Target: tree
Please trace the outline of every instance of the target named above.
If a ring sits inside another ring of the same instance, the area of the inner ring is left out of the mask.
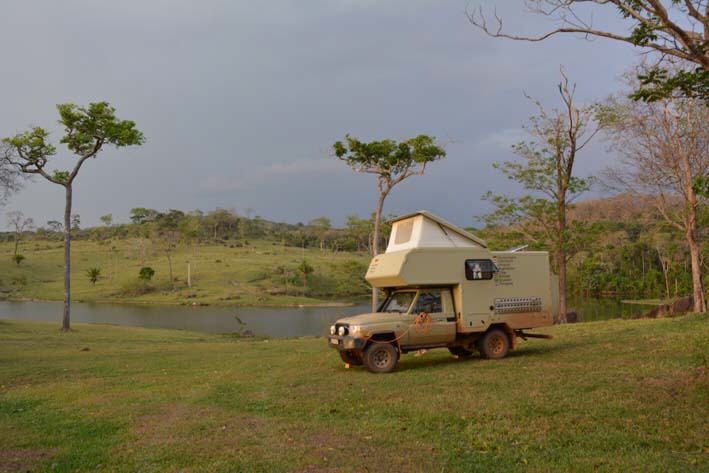
[[[357,172],[376,175],[379,194],[376,207],[373,234],[372,255],[376,256],[379,252],[381,217],[385,200],[395,186],[411,176],[424,174],[427,164],[445,157],[445,150],[435,143],[435,138],[425,135],[419,135],[414,138],[398,143],[393,140],[387,139],[379,141],[363,142],[346,134],[345,143],[338,141],[333,145],[335,156],[346,163]],[[372,288],[372,306],[375,311],[378,306],[378,289]]]
[[[4,143],[0,143],[0,206],[4,205],[11,194],[19,190],[22,184],[21,179],[22,175],[16,168],[9,163],[8,159],[13,149],[8,145]]]
[[[667,98],[677,92],[688,98],[702,98],[709,106],[709,1],[705,0],[525,0],[525,4],[532,13],[552,18],[560,26],[539,36],[521,36],[503,32],[503,20],[495,14],[495,26],[490,27],[482,10],[468,12],[468,18],[471,23],[493,37],[536,42],[560,34],[579,34],[585,37],[600,37],[630,44],[659,55],[659,61],[641,76],[632,98],[651,101]],[[609,11],[623,19],[630,27],[614,29],[593,26],[594,8],[603,13]],[[686,62],[691,67],[672,71],[665,67],[667,60]],[[581,11],[583,7],[588,7],[585,12]]]
[[[100,278],[101,272],[100,268],[94,267],[87,269],[86,274],[87,276],[92,285],[95,285],[99,278]]]
[[[107,214],[100,217],[101,222],[107,227],[109,227],[111,226],[113,222],[113,218],[112,214]]]
[[[34,223],[32,218],[25,218],[23,213],[20,211],[12,211],[7,214],[8,225],[14,230],[14,239],[15,243],[14,248],[13,258],[17,256],[18,254],[20,242],[25,232],[30,231],[34,228]]]
[[[40,127],[34,127],[23,133],[1,140],[12,149],[5,157],[5,162],[13,166],[21,172],[33,175],[39,175],[54,184],[62,186],[65,191],[64,232],[64,310],[62,324],[62,331],[70,330],[71,289],[70,284],[72,223],[72,201],[73,184],[82,166],[88,159],[97,157],[104,146],[111,145],[117,148],[142,144],[144,140],[143,134],[136,129],[133,121],[116,119],[115,109],[106,102],[98,102],[82,107],[72,104],[61,104],[57,106],[60,118],[59,122],[64,128],[64,135],[60,140],[77,159],[71,170],[48,170],[47,166],[56,153],[56,147],[49,142],[49,132]]]
[[[328,233],[331,228],[331,222],[329,218],[325,217],[320,217],[310,221],[308,225],[312,228],[317,236],[319,243],[319,245],[321,252],[324,248],[324,243],[326,239]]]
[[[49,231],[59,233],[63,233],[63,229],[64,227],[62,223],[58,221],[52,220],[51,220],[47,222],[47,226],[49,229]]]
[[[144,208],[134,208],[130,210],[130,219],[132,223],[140,225],[145,223],[154,221],[160,213],[156,210]]]
[[[308,276],[314,272],[314,268],[307,260],[303,259],[297,268],[299,273],[302,275],[303,281],[303,295],[305,295],[307,289],[308,283]]]
[[[594,122],[594,106],[578,107],[574,101],[575,89],[562,70],[562,80],[558,86],[564,108],[547,111],[540,102],[534,101],[540,113],[532,118],[527,128],[532,140],[516,144],[513,149],[522,160],[495,165],[504,175],[522,185],[524,189],[533,193],[517,198],[487,193],[484,197],[496,206],[496,210],[484,218],[488,224],[516,225],[530,240],[550,246],[558,275],[559,311],[556,317],[556,322],[565,322],[567,310],[567,262],[583,242],[583,232],[579,231],[579,223],[569,225],[568,212],[574,199],[590,188],[591,180],[574,176],[574,167],[578,155],[597,133],[599,129]]]
[[[697,179],[709,174],[709,124],[706,119],[704,106],[695,99],[663,99],[650,103],[636,102],[619,97],[611,100],[604,108],[602,116],[607,125],[608,135],[621,158],[619,165],[608,171],[607,176],[612,184],[638,195],[649,195],[653,197],[655,207],[664,220],[683,234],[690,256],[692,277],[693,311],[698,312],[707,311],[702,278],[702,252],[699,240],[699,208],[708,201],[696,191]]]

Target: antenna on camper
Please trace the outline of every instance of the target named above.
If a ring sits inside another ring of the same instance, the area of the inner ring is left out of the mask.
[[[512,252],[512,253],[520,251],[525,249],[529,246],[528,244],[524,244],[524,245],[507,250],[507,252]]]

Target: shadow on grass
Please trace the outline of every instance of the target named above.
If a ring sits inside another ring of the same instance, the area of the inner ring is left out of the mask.
[[[413,354],[409,354],[402,357],[395,371],[404,371],[462,363],[469,364],[475,364],[489,362],[495,361],[483,359],[478,353],[468,358],[457,358],[452,355],[445,357],[438,356],[426,358],[426,354],[416,358]],[[516,359],[519,358],[534,358],[545,357],[549,355],[555,355],[559,353],[590,345],[594,342],[573,341],[575,342],[565,342],[561,344],[524,346],[508,353],[508,358]],[[435,355],[443,355],[444,350],[436,349]]]

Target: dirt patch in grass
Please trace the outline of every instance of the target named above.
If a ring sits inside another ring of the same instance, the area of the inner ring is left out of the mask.
[[[0,450],[0,473],[11,473],[32,471],[35,466],[48,458],[56,452],[54,450],[42,449],[16,449],[12,450]]]
[[[687,390],[699,386],[706,386],[709,382],[709,369],[705,365],[691,370],[677,371],[668,376],[662,377],[650,377],[644,379],[644,384],[648,386],[657,388],[662,390],[673,396],[677,396]]]
[[[150,463],[169,453],[174,456],[175,450],[190,463],[203,467],[210,461],[223,461],[232,458],[266,458],[274,465],[286,465],[286,471],[312,472],[347,471],[424,471],[436,464],[433,449],[415,446],[390,445],[391,441],[374,435],[341,432],[334,428],[316,428],[312,425],[277,417],[259,417],[242,413],[235,413],[219,408],[187,404],[174,404],[160,407],[156,412],[139,417],[134,421],[132,429],[134,441],[120,448],[125,452],[142,451],[146,461]]]

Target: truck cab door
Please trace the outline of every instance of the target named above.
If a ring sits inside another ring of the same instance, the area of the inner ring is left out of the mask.
[[[450,290],[446,288],[437,288],[433,289],[419,289],[416,300],[410,313],[411,319],[409,330],[408,344],[415,345],[445,344],[454,340],[456,333],[456,319]]]

